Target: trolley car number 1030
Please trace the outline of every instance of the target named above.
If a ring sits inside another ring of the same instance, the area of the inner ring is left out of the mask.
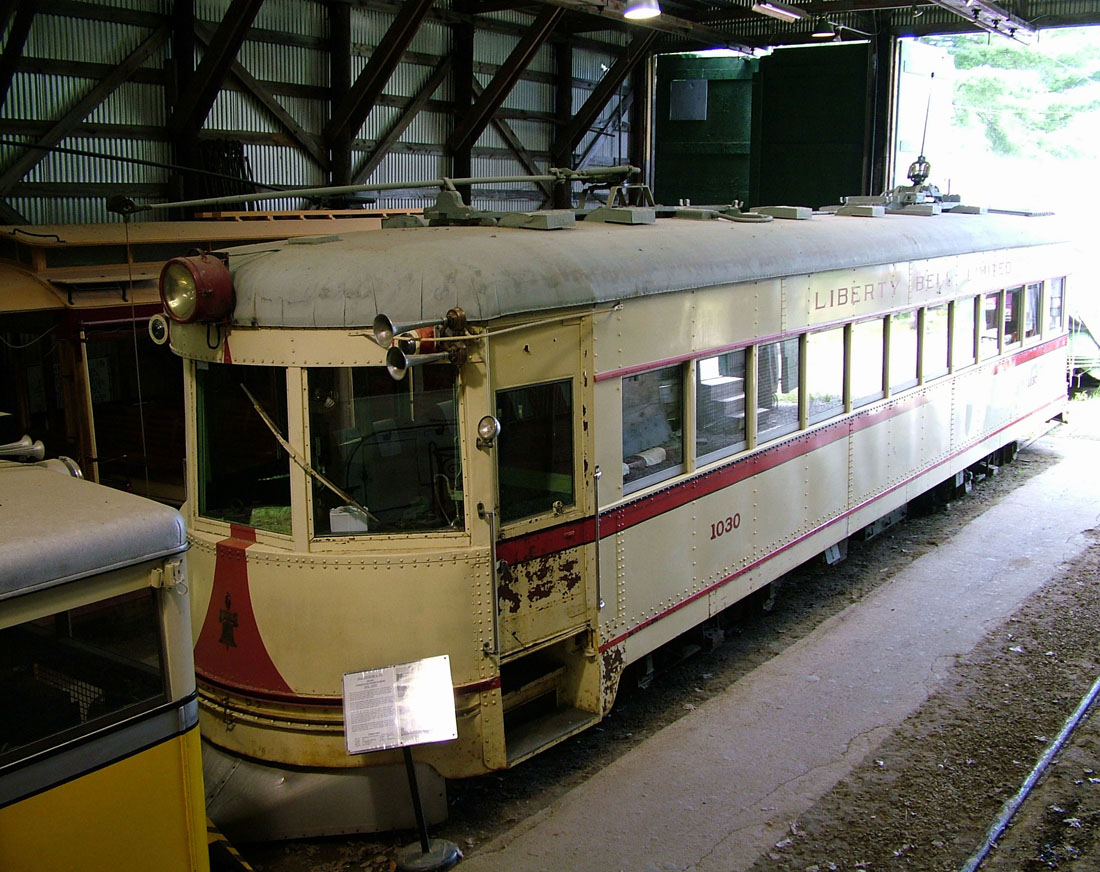
[[[711,532],[710,539],[712,540],[739,528],[741,521],[740,513],[736,513],[731,516],[729,516],[716,522],[711,523],[710,528]]]

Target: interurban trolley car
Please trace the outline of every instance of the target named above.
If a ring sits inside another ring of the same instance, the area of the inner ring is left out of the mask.
[[[229,832],[268,837],[394,826],[403,813],[403,782],[385,787],[400,758],[387,752],[350,757],[345,750],[340,690],[343,673],[449,654],[460,737],[416,750],[422,775],[462,778],[508,767],[600,721],[612,705],[623,668],[978,461],[1064,409],[1066,398],[1066,252],[1053,219],[979,214],[848,216],[821,214],[795,221],[707,210],[602,207],[575,223],[571,212],[463,220],[260,245],[170,261],[161,276],[168,320],[154,326],[185,364],[191,554],[201,721],[211,751],[207,769],[211,816]]]
[[[205,872],[209,866],[190,618],[184,561],[187,542],[180,513],[166,506],[71,476],[75,466],[55,459],[43,463],[0,461],[0,867],[7,872],[58,870]],[[21,453],[18,444],[0,447],[0,457]]]

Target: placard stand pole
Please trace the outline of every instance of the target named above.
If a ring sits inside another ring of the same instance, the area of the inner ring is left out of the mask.
[[[412,755],[411,746],[405,744],[402,748],[414,811],[419,832],[419,846],[415,843],[397,850],[397,867],[404,872],[437,872],[437,870],[448,870],[455,866],[462,857],[457,845],[445,839],[429,839],[418,787]]]
[[[420,838],[422,853],[427,854],[430,850],[430,844],[416,777],[412,754],[410,746],[403,746],[403,753],[405,766],[409,783],[413,807]]]

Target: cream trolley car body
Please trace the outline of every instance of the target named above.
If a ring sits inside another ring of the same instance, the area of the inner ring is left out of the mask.
[[[184,557],[187,544],[181,515],[167,506],[70,476],[57,459],[41,463],[0,462],[0,728],[0,868],[8,872],[39,870],[172,870],[192,872],[209,868],[200,747]]]
[[[270,837],[403,825],[403,781],[387,782],[398,756],[346,754],[340,695],[341,674],[441,654],[451,656],[459,739],[416,749],[422,772],[454,779],[508,767],[599,721],[611,708],[622,668],[1062,411],[1066,401],[1065,252],[1050,220],[986,215],[840,217],[748,223],[699,212],[654,220],[652,209],[601,209],[582,222],[551,231],[500,225],[409,227],[252,247],[168,263],[164,274],[171,346],[185,359],[190,482],[188,506],[202,728],[210,744],[211,815],[230,833]]]

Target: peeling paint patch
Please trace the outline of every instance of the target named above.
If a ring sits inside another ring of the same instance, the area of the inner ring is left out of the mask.
[[[497,603],[498,613],[503,613],[505,604],[508,611],[513,614],[518,613],[521,605],[521,598],[514,586],[516,580],[510,566],[505,564],[500,568],[498,580]]]
[[[614,647],[604,651],[601,658],[602,664],[601,674],[602,692],[602,707],[605,715],[610,711],[616,695],[618,686],[624,667],[625,656],[622,647]]]

